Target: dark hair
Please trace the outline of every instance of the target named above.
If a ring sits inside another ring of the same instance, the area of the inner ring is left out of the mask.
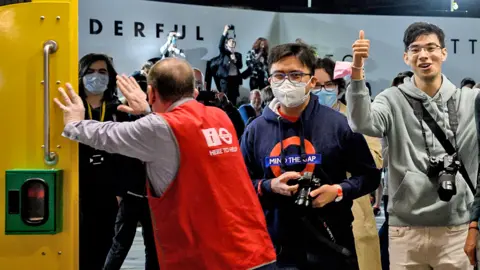
[[[405,31],[403,40],[405,48],[405,51],[407,51],[409,46],[420,36],[424,35],[435,34],[439,40],[441,48],[445,48],[445,35],[442,29],[435,25],[430,23],[422,22],[415,22],[408,27]]]
[[[254,43],[252,47],[253,51],[254,49],[255,53],[257,53],[259,52],[261,43],[264,42],[265,45],[264,50],[267,55],[268,55],[269,49],[269,45],[268,40],[262,37],[259,37]]]
[[[464,78],[461,82],[461,88],[462,88],[467,85],[470,84],[473,86],[477,84],[476,83],[474,79],[467,77],[468,78]]]
[[[316,61],[315,68],[318,69],[324,69],[325,71],[329,76],[331,81],[333,82],[338,86],[339,92],[342,92],[346,90],[346,84],[344,78],[334,79],[333,80],[334,76],[335,63],[332,59],[328,58],[318,58]]]
[[[393,80],[391,85],[393,88],[393,86],[397,87],[398,85],[403,84],[403,82],[406,77],[412,77],[414,75],[413,72],[409,71],[403,71],[405,72],[400,72]]]
[[[112,62],[112,58],[104,54],[91,53],[82,57],[79,62],[79,85],[78,92],[79,90],[79,95],[82,99],[86,99],[86,94],[83,82],[83,78],[87,73],[88,70],[93,63],[99,61],[104,61],[106,64],[109,77],[109,82],[106,91],[104,92],[102,100],[108,103],[112,101],[118,100],[117,94],[116,83],[116,79],[117,73],[113,66]]]
[[[271,50],[268,59],[268,66],[270,71],[272,64],[277,62],[286,57],[295,56],[302,64],[308,68],[312,76],[314,75],[315,67],[315,62],[316,60],[315,53],[312,48],[308,45],[301,43],[289,43],[276,46]]]
[[[163,100],[173,102],[185,97],[189,97],[193,96],[195,86],[195,82],[193,70],[186,61],[173,58],[169,58],[158,62],[153,66],[149,73],[147,78],[148,84],[152,86],[158,93]],[[182,61],[186,63],[175,63],[171,66],[165,61]],[[162,65],[169,65],[168,67],[162,67]]]

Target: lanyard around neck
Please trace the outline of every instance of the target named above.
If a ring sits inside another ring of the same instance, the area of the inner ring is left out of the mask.
[[[106,105],[106,104],[104,101],[102,104],[102,108],[101,113],[100,122],[103,122],[105,117]],[[93,120],[92,114],[92,110],[90,104],[87,103],[88,110],[88,114],[90,119]]]

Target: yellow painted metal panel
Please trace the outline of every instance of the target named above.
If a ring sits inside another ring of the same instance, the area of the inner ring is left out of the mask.
[[[1,127],[0,136],[0,269],[5,270],[43,269],[48,270],[74,270],[78,268],[78,145],[60,137],[63,126],[62,113],[50,99],[48,103],[50,107],[51,136],[50,140],[52,149],[59,154],[59,163],[53,167],[45,166],[43,159],[43,90],[43,43],[51,38],[58,43],[58,51],[50,56],[50,94],[52,98],[58,96],[57,81],[63,84],[67,81],[78,86],[78,1],[34,1],[30,3],[9,5],[0,7],[0,123]],[[63,231],[56,235],[5,235],[5,170],[14,168],[33,169],[55,168],[64,170],[63,199]]]

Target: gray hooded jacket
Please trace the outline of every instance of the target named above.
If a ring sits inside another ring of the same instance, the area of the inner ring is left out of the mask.
[[[450,141],[454,146],[454,137],[449,125],[447,105],[447,101],[453,97],[455,101],[459,124],[457,132],[457,138],[459,149],[459,155],[465,166],[473,185],[476,186],[478,166],[478,145],[476,127],[474,116],[474,101],[480,89],[457,89],[444,75],[441,88],[433,98],[429,96],[415,86],[414,79],[406,78],[403,85],[389,88],[379,94],[372,103],[364,80],[352,80],[346,95],[348,107],[349,124],[353,130],[370,136],[385,137],[388,144],[388,166],[389,224],[393,226],[447,226],[464,224],[470,221],[469,211],[473,202],[473,195],[460,173],[456,175],[457,194],[448,202],[441,201],[437,193],[437,179],[429,179],[426,174],[429,162],[421,127],[409,103],[400,91],[412,97],[423,101],[423,105],[446,134]],[[426,142],[432,156],[443,157],[447,153],[425,122],[423,122],[423,127],[426,133]],[[478,219],[478,213],[472,213],[472,219]]]

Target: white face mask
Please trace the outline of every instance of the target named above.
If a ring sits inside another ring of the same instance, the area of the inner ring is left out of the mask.
[[[297,83],[294,84],[287,79],[283,83],[279,84],[272,83],[272,87],[273,95],[278,99],[280,103],[289,108],[297,107],[303,104],[307,99],[310,93],[305,93],[306,86],[310,82],[311,78],[307,83],[303,82]]]
[[[109,77],[108,75],[95,72],[96,73],[87,74],[83,77],[83,81],[85,89],[89,92],[94,95],[98,95],[103,94],[103,92],[107,89],[109,81]]]

